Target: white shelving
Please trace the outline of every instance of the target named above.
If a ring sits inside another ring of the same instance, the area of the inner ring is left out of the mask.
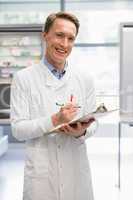
[[[10,25],[0,25],[0,156],[6,152],[8,148],[8,141],[14,141],[14,139],[10,133],[10,127],[8,131],[8,125],[10,125],[10,119],[9,121],[10,111],[10,83],[11,85],[13,75],[18,71],[26,67],[29,67],[39,62],[42,56],[43,50],[42,45],[43,47],[41,31],[42,33],[42,25],[40,24],[33,24],[27,25],[25,24],[21,25],[17,24],[14,24]],[[7,130],[5,127],[7,124]],[[7,134],[9,136],[3,136]]]
[[[5,116],[4,110],[7,109],[9,112],[10,104],[10,83],[11,85],[13,75],[18,71],[26,67],[29,67],[39,62],[42,56],[43,47],[42,40],[42,34],[41,36],[42,29],[42,25],[40,24],[21,25],[15,24],[13,25],[0,25],[0,119],[4,119],[9,115]],[[1,114],[4,113],[4,115]]]
[[[32,31],[29,35],[29,33],[20,32],[22,33],[16,32],[18,33],[12,33],[4,32],[7,34],[3,34],[0,29],[0,36],[1,34],[0,43],[0,77],[4,78],[8,78],[12,77],[15,72],[25,67],[30,66],[35,62],[35,63],[40,61],[41,55],[41,40],[39,34],[34,33],[33,35]]]

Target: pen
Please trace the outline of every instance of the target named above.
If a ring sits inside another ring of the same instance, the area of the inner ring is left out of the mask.
[[[71,94],[70,98],[70,102],[74,101],[73,100],[73,95]]]
[[[56,105],[61,107],[65,106],[65,104],[61,104],[56,102]],[[81,108],[81,106],[74,106],[74,108]]]

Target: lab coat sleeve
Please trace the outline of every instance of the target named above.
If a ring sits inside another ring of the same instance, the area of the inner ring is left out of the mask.
[[[21,141],[35,138],[40,137],[49,132],[49,130],[53,128],[52,119],[51,121],[51,116],[37,118],[35,119],[30,119],[29,105],[28,90],[27,83],[26,85],[25,79],[21,78],[16,74],[13,79],[11,87],[11,123],[12,133],[15,138]]]
[[[86,82],[86,99],[85,114],[90,113],[96,110],[96,98],[95,93],[94,80],[91,76]],[[98,122],[97,120],[95,121],[88,127],[85,135],[85,139],[86,139],[91,136],[94,135],[95,131],[96,132],[98,126]]]

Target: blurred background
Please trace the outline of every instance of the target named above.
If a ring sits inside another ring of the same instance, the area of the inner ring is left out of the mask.
[[[19,142],[12,136],[9,119],[10,111],[10,86],[12,79],[14,73],[23,68],[28,67],[34,63],[38,63],[41,58],[43,51],[43,44],[41,40],[41,30],[46,18],[51,12],[64,11],[73,12],[79,19],[81,24],[79,34],[77,38],[71,55],[68,62],[76,68],[78,68],[88,75],[91,74],[94,78],[96,91],[97,105],[103,102],[108,109],[119,108],[120,56],[120,23],[125,22],[133,22],[133,0],[42,0],[0,0],[0,194],[1,200],[22,200],[24,160],[25,154],[24,146],[24,142]],[[88,153],[88,157],[90,161],[93,183],[95,200],[119,200],[132,199],[133,195],[132,187],[133,179],[133,174],[132,170],[133,164],[133,148],[132,127],[127,123],[123,124],[120,133],[119,124],[119,114],[116,112],[99,120],[99,126],[95,135],[86,141]]]

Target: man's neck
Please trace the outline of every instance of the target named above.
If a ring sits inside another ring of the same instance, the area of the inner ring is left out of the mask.
[[[56,68],[48,62],[46,58],[44,58],[44,63],[48,68],[54,76],[55,76],[59,79],[61,79],[64,75],[66,71],[67,66],[67,62],[65,65],[63,69],[58,69]]]
[[[46,56],[44,57],[47,62],[48,63],[53,66],[56,70],[62,72],[64,70],[66,63],[65,61],[65,63],[60,65],[61,64],[54,64],[56,63],[53,64]]]

